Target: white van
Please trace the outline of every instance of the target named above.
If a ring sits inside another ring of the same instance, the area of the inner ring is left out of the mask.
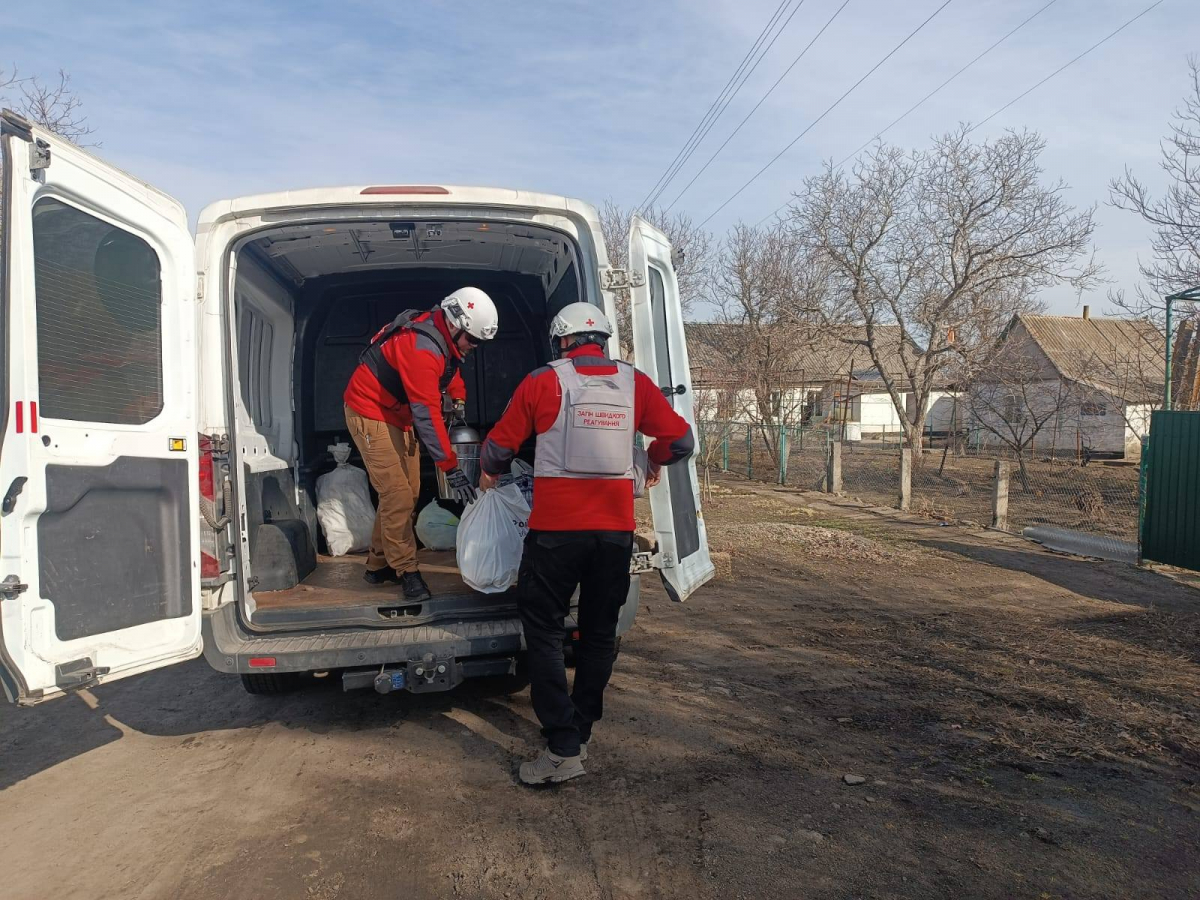
[[[427,308],[464,283],[479,286],[495,297],[501,318],[499,337],[471,355],[464,369],[470,423],[486,434],[522,377],[549,359],[548,321],[564,304],[585,299],[614,317],[613,289],[632,289],[635,357],[694,428],[692,391],[671,247],[659,230],[633,220],[628,273],[610,268],[595,209],[577,200],[523,191],[448,186],[384,185],[296,191],[221,201],[203,210],[194,240],[179,202],[7,111],[2,115],[3,168],[3,404],[0,451],[0,674],[8,698],[26,704],[204,655],[216,670],[240,675],[251,692],[277,692],[300,672],[340,671],[345,685],[423,691],[450,689],[466,677],[514,672],[524,644],[512,594],[475,594],[459,579],[452,556],[421,556],[432,599],[405,604],[397,587],[371,587],[362,582],[362,559],[325,557],[314,510],[314,480],[334,466],[326,447],[345,436],[341,393],[371,335],[404,308]],[[712,576],[694,462],[669,467],[650,495],[656,541],[640,543],[620,631],[629,629],[638,605],[638,574],[658,570],[672,598],[681,601]],[[422,502],[434,492],[435,479],[425,471]]]

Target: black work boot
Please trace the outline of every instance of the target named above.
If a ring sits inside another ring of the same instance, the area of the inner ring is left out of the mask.
[[[375,570],[366,570],[363,575],[363,579],[369,584],[375,586],[390,583],[398,583],[400,580],[394,569],[389,566]]]
[[[419,571],[414,571],[402,574],[400,579],[404,598],[411,602],[415,602],[430,599],[431,595],[428,587]]]

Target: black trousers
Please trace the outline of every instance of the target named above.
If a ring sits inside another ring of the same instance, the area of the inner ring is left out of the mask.
[[[633,533],[624,532],[529,532],[525,542],[518,583],[518,606],[525,634],[532,704],[551,751],[561,756],[578,756],[581,742],[589,741],[593,723],[602,718],[602,698],[613,668],[618,617],[629,591]],[[568,693],[563,651],[565,622],[575,588],[580,588],[574,689]]]

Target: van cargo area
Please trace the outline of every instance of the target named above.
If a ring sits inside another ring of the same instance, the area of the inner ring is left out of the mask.
[[[521,378],[550,359],[547,323],[562,306],[584,298],[579,273],[579,252],[572,237],[547,227],[500,222],[460,221],[390,221],[289,225],[255,233],[237,248],[233,298],[236,360],[230,362],[234,461],[239,466],[246,523],[241,551],[249,623],[260,630],[334,625],[391,627],[445,617],[493,616],[512,602],[506,595],[484,595],[471,591],[460,579],[453,552],[420,551],[420,564],[433,596],[423,604],[404,604],[398,584],[372,586],[363,581],[364,554],[330,557],[316,518],[316,480],[336,465],[328,448],[339,441],[352,444],[344,420],[342,393],[371,337],[404,309],[431,309],[455,289],[469,284],[487,291],[497,305],[501,321],[497,337],[474,351],[464,363],[468,422],[484,436],[500,417]],[[436,472],[422,451],[419,510],[437,497]],[[519,454],[532,462],[532,443]],[[350,463],[363,465],[355,448]],[[462,507],[441,501],[457,513]]]

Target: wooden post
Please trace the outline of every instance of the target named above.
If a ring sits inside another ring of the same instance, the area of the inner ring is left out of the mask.
[[[842,494],[842,477],[841,456],[842,442],[834,441],[829,444],[827,463],[826,492],[833,494]]]
[[[1008,504],[1010,469],[1010,463],[1003,460],[996,460],[995,465],[994,482],[992,528],[1004,531],[1008,531]]]
[[[722,472],[729,472],[729,436],[731,428],[731,424],[727,422],[722,430]]]
[[[909,510],[911,506],[911,486],[912,450],[908,447],[902,447],[900,453],[900,470],[899,509],[903,511]]]

